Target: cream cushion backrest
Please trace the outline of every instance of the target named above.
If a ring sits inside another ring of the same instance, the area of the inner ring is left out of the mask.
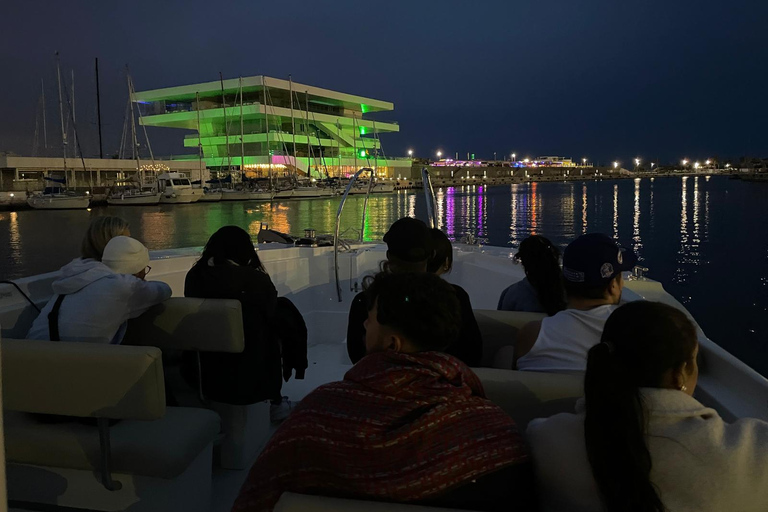
[[[165,413],[165,392],[160,350],[152,347],[138,347],[72,342],[3,339],[0,345],[2,353],[2,388],[4,409],[13,411],[83,417],[148,420],[160,419]]]
[[[274,508],[274,512],[401,512],[446,512],[455,511],[456,509],[439,508],[413,505],[337,498],[291,493],[287,492],[282,494],[280,499]]]
[[[153,307],[138,318],[130,320],[123,344],[131,345],[154,346],[166,351],[171,350],[183,350],[238,353],[244,350],[244,336],[241,303],[236,300],[224,299],[176,298],[172,298]]]
[[[497,352],[504,347],[510,347],[514,345],[517,334],[522,327],[532,321],[540,320],[547,315],[541,313],[519,312],[475,309],[474,314],[482,335],[483,343],[483,355],[480,367],[493,367]]]
[[[520,432],[524,433],[531,419],[550,416],[561,412],[575,412],[575,402],[583,395],[583,375],[557,374],[550,373],[483,368],[473,369],[482,382],[487,398],[500,407],[513,418]]]

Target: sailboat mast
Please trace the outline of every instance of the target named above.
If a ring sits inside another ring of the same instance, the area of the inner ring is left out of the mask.
[[[67,176],[66,157],[67,137],[66,132],[64,126],[63,103],[61,84],[61,79],[59,55],[56,51],[57,79],[58,85],[59,105],[61,128],[62,139],[63,159],[64,173],[65,181]]]
[[[289,73],[289,83],[290,105],[290,109],[292,132],[292,140],[294,163],[294,169],[296,169],[297,165],[296,141],[295,140],[295,128],[294,107],[293,88],[292,81],[292,77]]]
[[[48,148],[47,143],[47,133],[46,114],[46,110],[45,93],[44,82],[41,78],[42,104],[42,117],[43,127],[44,143],[44,147],[47,151]]]
[[[243,81],[242,77],[239,78],[240,94],[240,130],[241,162],[240,166],[241,176],[241,182],[244,181],[245,160],[244,145],[244,132],[243,109]]]
[[[269,125],[268,108],[267,93],[266,78],[262,74],[262,86],[264,102],[264,106],[266,135],[266,150],[268,161],[268,175],[269,179],[270,187],[272,187],[272,156],[270,150],[270,132]]]
[[[131,75],[127,74],[127,82],[129,94],[129,102],[131,117],[131,130],[132,152],[132,156],[136,161],[136,169],[141,184],[143,187],[144,179],[143,172],[140,165],[140,158],[138,148],[138,143],[135,124],[135,119],[134,102],[133,91],[130,76]]]
[[[74,70],[71,70],[71,112],[73,127],[73,146],[76,158],[78,150],[77,139],[77,133],[74,127],[76,125],[75,106],[75,91]]]
[[[312,175],[311,170],[311,160],[312,156],[311,147],[310,137],[309,122],[309,100],[308,91],[305,91],[305,99],[306,117],[306,121],[305,130],[307,135],[308,157],[308,165],[307,174],[310,179]]]
[[[220,71],[220,79],[222,99],[222,105],[223,115],[225,127],[225,137],[227,157],[227,170],[231,173],[231,160],[229,142],[229,134],[227,118],[226,111],[226,106],[225,97],[223,76]]]
[[[95,60],[95,67],[96,89],[97,111],[98,134],[99,140],[99,154],[101,159],[103,159],[102,129],[101,117],[100,102],[100,95],[99,74],[98,57]]]
[[[203,153],[201,137],[200,109],[200,99],[199,92],[196,92],[196,111],[197,119],[198,139],[199,161],[199,175],[201,182],[201,187],[206,186],[202,182],[203,172],[202,167]]]

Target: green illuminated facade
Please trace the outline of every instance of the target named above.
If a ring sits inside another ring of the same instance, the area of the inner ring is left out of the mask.
[[[184,139],[185,148],[200,148],[205,166],[212,171],[243,170],[248,177],[278,176],[295,172],[299,175],[320,178],[328,176],[348,176],[361,167],[374,167],[381,178],[410,175],[411,160],[406,158],[384,158],[378,139],[378,135],[399,131],[398,123],[377,121],[368,114],[393,110],[393,103],[338,92],[265,76],[223,80],[223,87],[219,81],[153,90],[136,93],[133,99],[139,106],[142,124],[149,126],[177,128],[196,131]],[[190,154],[189,159],[199,158]]]

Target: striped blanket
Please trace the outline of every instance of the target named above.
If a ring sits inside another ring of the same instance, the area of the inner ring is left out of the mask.
[[[236,512],[272,510],[283,491],[401,502],[414,502],[435,498],[470,481],[528,459],[527,450],[511,418],[485,398],[482,386],[476,375],[457,358],[437,352],[410,354],[383,352],[366,356],[349,370],[342,381],[321,386],[306,397],[276,432],[254,465],[233,508]]]

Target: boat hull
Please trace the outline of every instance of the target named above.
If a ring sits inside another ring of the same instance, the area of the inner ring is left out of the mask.
[[[167,204],[188,204],[198,202],[203,194],[202,190],[190,189],[183,189],[172,191],[167,190],[160,196],[160,203]]]
[[[222,200],[222,193],[220,192],[208,192],[203,194],[198,201],[202,202],[217,202]]]
[[[33,196],[27,199],[27,204],[34,209],[47,210],[76,209],[85,209],[89,207],[90,202],[90,198],[85,196],[59,197]]]
[[[270,201],[273,197],[273,193],[269,191],[260,191],[258,192],[250,192],[249,197],[250,200],[261,201]]]
[[[107,202],[109,205],[120,206],[150,206],[159,204],[161,194],[147,194],[145,195],[126,195],[114,196],[107,198]]]
[[[250,194],[248,191],[244,191],[234,190],[228,191],[224,190],[226,191],[222,191],[222,195],[221,200],[224,201],[244,201],[250,199]]]

